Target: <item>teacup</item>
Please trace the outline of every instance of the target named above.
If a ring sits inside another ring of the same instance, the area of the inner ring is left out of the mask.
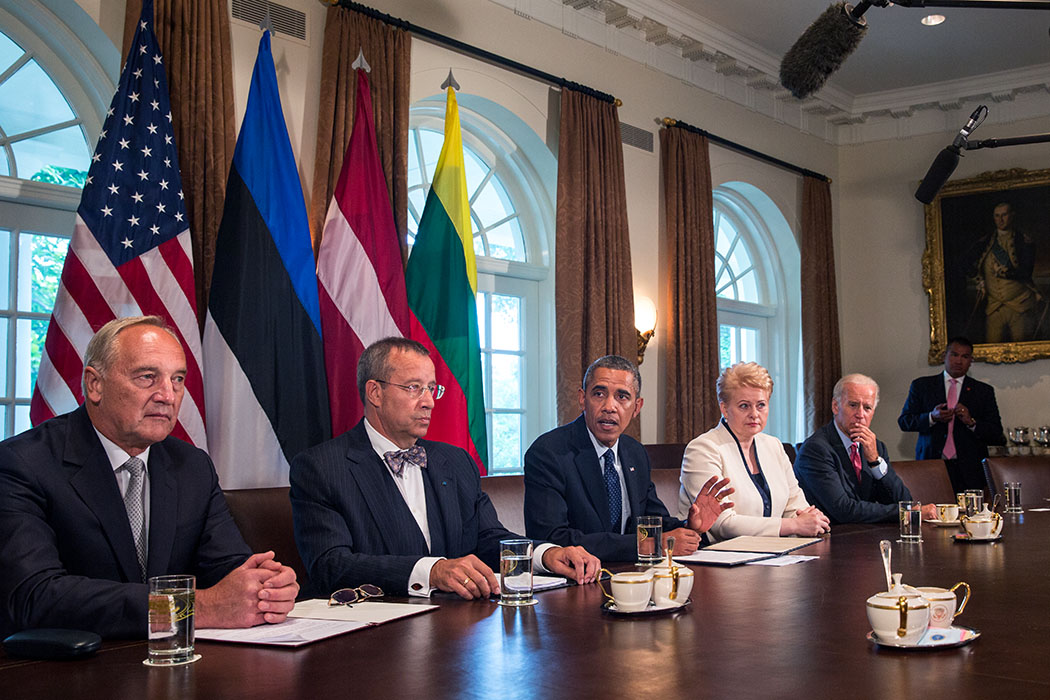
[[[952,522],[957,520],[959,516],[959,505],[954,503],[952,504],[936,504],[936,506],[938,517],[942,522]]]
[[[951,626],[954,618],[963,612],[970,598],[971,590],[968,584],[964,582],[960,582],[948,589],[937,587],[921,587],[917,589],[930,606],[930,612],[929,627],[947,628]],[[963,601],[959,604],[955,591],[964,587]]]
[[[1003,523],[1001,515],[996,512],[989,511],[986,506],[983,510],[971,516],[965,515],[960,516],[960,521],[968,537],[972,539],[993,539],[1000,535]]]
[[[927,628],[930,617],[930,604],[920,594],[909,591],[899,594],[892,592],[882,592],[872,596],[867,601],[867,615],[872,628],[877,637],[885,642],[905,645],[913,644],[919,640]]]
[[[637,612],[647,609],[652,596],[654,576],[651,570],[643,572],[629,571],[613,573],[604,568],[600,571],[610,576],[611,595],[605,588],[600,578],[599,584],[604,595],[615,604],[617,610],[623,612]]]
[[[671,567],[663,565],[649,569],[653,574],[652,602],[658,607],[669,607],[683,605],[687,601],[692,588],[694,577],[693,571],[687,567],[675,565]]]

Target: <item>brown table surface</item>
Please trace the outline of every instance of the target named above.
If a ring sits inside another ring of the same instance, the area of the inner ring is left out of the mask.
[[[29,662],[0,656],[0,695],[4,698],[252,698],[394,697],[398,698],[705,697],[798,697],[961,698],[1050,698],[1050,511],[1008,516],[1002,541],[993,544],[951,542],[953,530],[924,526],[922,545],[893,544],[893,566],[909,584],[949,586],[963,579],[974,588],[969,606],[956,622],[978,629],[982,637],[965,647],[935,651],[907,651],[879,648],[867,640],[866,597],[885,587],[878,543],[882,539],[896,540],[896,526],[839,526],[830,539],[798,551],[820,559],[788,566],[697,567],[691,609],[672,616],[626,619],[601,613],[602,592],[594,585],[538,593],[539,605],[521,610],[503,609],[492,603],[440,599],[440,610],[294,649],[198,642],[202,660],[185,668],[153,669],[143,666],[145,642],[108,643],[92,658],[65,662]]]

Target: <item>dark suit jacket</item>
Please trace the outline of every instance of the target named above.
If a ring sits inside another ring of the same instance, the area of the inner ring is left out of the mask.
[[[577,420],[540,436],[526,452],[524,460],[524,515],[528,537],[550,541],[561,546],[580,545],[603,561],[635,561],[637,557],[634,518],[645,514],[663,518],[665,532],[683,526],[682,521],[670,517],[665,505],[660,501],[650,477],[650,465],[644,446],[626,435],[620,437],[618,447],[631,513],[624,534],[611,531],[607,495],[601,466],[582,415]]]
[[[52,419],[0,444],[0,637],[24,628],[55,627],[91,630],[105,637],[145,638],[147,629],[147,585],[139,580],[140,570],[125,507],[110,463],[83,406],[73,412]],[[150,512],[147,575],[194,574],[199,588],[212,586],[251,554],[228,511],[212,463],[204,452],[173,437],[152,445],[149,456]]]
[[[462,557],[473,553],[498,572],[500,539],[519,537],[503,528],[489,499],[481,489],[478,469],[464,449],[438,442],[419,439],[427,454],[427,468],[423,470],[431,544],[429,553],[423,535],[396,485],[389,470],[373,449],[362,421],[338,437],[298,454],[291,464],[290,485],[296,542],[316,594],[327,596],[336,589],[374,583],[389,593],[405,594],[412,569],[419,559],[426,556]]]
[[[875,479],[862,456],[861,482],[857,482],[854,469],[833,422],[820,428],[803,443],[794,462],[794,470],[809,502],[815,505],[828,516],[832,523],[870,523],[894,521],[898,516],[898,501],[911,499],[910,491],[890,465],[886,448],[882,441],[877,441],[877,450],[888,466],[887,474],[880,480]]]
[[[958,418],[954,419],[953,434],[958,460],[977,466],[987,455],[987,444],[1006,444],[993,387],[967,376],[963,380],[958,401],[967,407],[976,422],[975,428],[971,431]],[[934,423],[931,427],[929,418],[930,412],[937,406],[946,402],[946,395],[943,372],[936,375],[915,379],[911,384],[908,396],[898,420],[900,430],[920,433],[915,447],[916,459],[941,459],[947,436],[948,423]]]

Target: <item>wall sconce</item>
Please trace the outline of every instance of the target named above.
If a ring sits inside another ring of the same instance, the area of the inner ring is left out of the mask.
[[[638,350],[637,365],[642,364],[646,347],[653,336],[657,319],[657,312],[654,302],[646,296],[635,296],[635,322],[638,341]]]

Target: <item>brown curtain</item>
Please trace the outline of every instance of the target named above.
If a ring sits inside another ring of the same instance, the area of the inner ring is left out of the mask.
[[[614,104],[565,88],[561,94],[556,233],[556,324],[558,420],[563,424],[579,416],[578,391],[586,368],[594,359],[607,354],[617,354],[631,359],[637,356],[637,332],[634,326],[633,292],[623,159],[617,108]],[[635,437],[639,435],[638,421],[633,421],[627,432]]]
[[[660,134],[668,267],[665,322],[666,380],[665,442],[686,442],[716,425],[719,415],[715,387],[719,369],[719,353],[715,271],[715,241],[708,139],[702,135],[674,127],[663,129]]]
[[[154,29],[164,58],[185,203],[192,239],[198,316],[203,325],[214,260],[215,242],[223,210],[226,182],[235,144],[231,42],[227,0],[154,0]],[[127,55],[142,8],[141,0],[127,0],[124,32],[123,55]]]
[[[831,396],[834,385],[841,376],[841,355],[831,217],[830,183],[807,175],[803,181],[803,192],[801,238],[801,284],[804,387],[804,405],[807,433],[811,433],[831,420]]]
[[[324,221],[338,178],[353,123],[356,77],[352,65],[361,49],[371,68],[369,76],[380,160],[386,179],[398,235],[404,250],[407,227],[407,159],[411,36],[408,32],[342,7],[329,7],[326,17],[314,177],[310,210],[311,231],[316,253],[319,247]]]

